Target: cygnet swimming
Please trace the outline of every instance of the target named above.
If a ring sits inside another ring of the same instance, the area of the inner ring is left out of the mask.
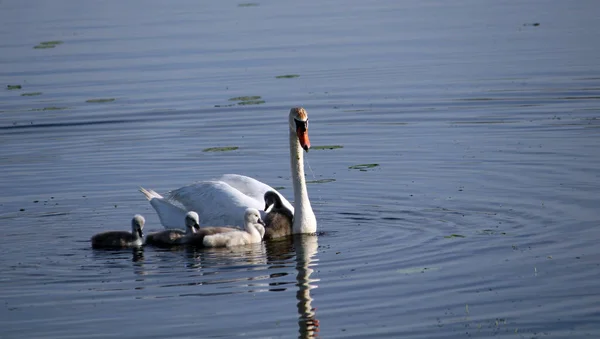
[[[264,194],[265,208],[264,210],[268,212],[264,219],[265,225],[265,232],[264,239],[269,240],[288,236],[292,234],[293,214],[283,203],[279,195],[273,191],[268,191]]]
[[[245,225],[244,230],[231,227],[202,227],[194,234],[188,237],[187,244],[199,247],[228,247],[244,245],[261,242],[265,232],[264,223],[260,217],[259,210],[252,208],[247,208],[244,214]]]
[[[170,229],[150,234],[146,238],[146,244],[161,247],[169,247],[181,245],[185,244],[185,237],[193,234],[199,229],[198,216],[196,212],[191,211],[186,213],[185,218],[185,223],[186,229],[185,231],[177,229]]]
[[[91,239],[92,247],[96,249],[103,248],[130,248],[143,246],[143,229],[145,222],[143,215],[136,214],[131,221],[131,233],[126,231],[113,231],[105,232],[94,235]]]

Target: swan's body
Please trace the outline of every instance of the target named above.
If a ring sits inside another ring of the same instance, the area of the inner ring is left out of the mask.
[[[248,208],[244,214],[245,225],[244,230],[228,227],[209,227],[201,228],[195,233],[186,237],[186,244],[199,247],[230,247],[257,243],[261,242],[265,232],[264,223],[261,218],[258,210],[253,208]]]
[[[167,229],[186,229],[185,221],[187,212],[185,208],[178,206],[166,199],[155,191],[148,189],[140,188],[140,190],[148,200],[157,213],[162,225]]]
[[[269,240],[288,236],[292,234],[293,214],[289,209],[284,206],[279,196],[272,191],[268,191],[264,196],[265,206],[264,210],[268,212],[264,220],[265,222],[265,232],[264,239]]]
[[[161,247],[169,247],[182,245],[186,243],[186,238],[195,233],[199,228],[198,220],[198,216],[195,212],[191,211],[185,215],[185,220],[186,230],[170,229],[150,234],[146,238],[146,244]]]
[[[145,194],[159,215],[162,225],[168,228],[172,227],[171,220],[175,220],[182,212],[194,210],[200,214],[203,223],[218,226],[230,225],[243,226],[244,222],[241,217],[247,208],[262,209],[264,202],[264,194],[268,191],[276,191],[271,187],[255,179],[246,176],[231,174],[227,174],[217,180],[199,182],[171,191],[166,200],[151,190],[141,190],[156,194],[157,196]],[[310,142],[308,136],[308,118],[306,112],[302,107],[290,109],[289,120],[289,139],[291,170],[294,192],[294,206],[277,192],[283,203],[294,215],[294,220],[292,231],[295,234],[316,232],[316,219],[309,200],[304,176],[303,149],[307,151],[310,147]],[[261,210],[261,217],[265,217],[266,213]],[[184,208],[180,208],[172,203],[179,204]]]
[[[132,218],[131,224],[132,232],[120,231],[113,231],[105,232],[94,235],[91,239],[91,244],[94,249],[104,248],[130,248],[143,246],[143,228],[146,220],[141,215],[137,214]]]

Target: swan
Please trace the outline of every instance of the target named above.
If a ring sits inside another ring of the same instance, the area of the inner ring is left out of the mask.
[[[140,187],[139,190],[146,198],[157,213],[161,223],[166,229],[180,229],[182,228],[187,229],[187,225],[186,221],[188,216],[186,209],[176,205],[153,190]]]
[[[310,145],[308,133],[308,115],[305,109],[301,107],[295,107],[290,110],[288,121],[291,173],[294,195],[294,207],[278,192],[268,185],[250,177],[234,174],[227,174],[216,180],[198,182],[172,191],[168,194],[167,199],[157,200],[153,203],[156,196],[146,196],[158,214],[162,224],[168,228],[172,227],[171,220],[176,220],[185,210],[198,212],[205,223],[213,225],[232,225],[243,226],[244,222],[241,218],[246,208],[262,209],[264,196],[267,191],[274,191],[281,198],[283,205],[293,213],[292,233],[297,234],[309,233],[314,234],[317,229],[317,222],[308,195],[304,173],[304,156],[302,150],[308,152]],[[175,226],[180,228],[181,221],[177,221]],[[267,216],[265,212],[261,211],[261,218]],[[168,202],[171,206],[165,206],[162,202]],[[174,205],[173,203],[180,204],[182,208]],[[178,207],[180,211],[172,206]]]
[[[248,208],[244,214],[245,226],[243,230],[227,227],[212,227],[200,228],[197,232],[186,237],[186,244],[201,247],[230,247],[257,243],[261,242],[265,232],[264,223],[261,218],[258,210],[253,208]]]
[[[131,233],[124,231],[110,231],[97,234],[91,238],[91,242],[92,248],[98,249],[101,248],[129,248],[142,246],[143,240],[143,229],[145,222],[143,215],[136,214],[131,221],[131,227],[132,231]]]
[[[264,211],[269,211],[264,219],[265,225],[265,232],[264,239],[267,240],[284,237],[292,234],[293,216],[292,212],[283,205],[282,201],[274,191],[269,191],[264,194],[265,207]]]
[[[197,213],[191,211],[186,213],[185,218],[186,231],[175,229],[169,229],[162,231],[150,234],[146,238],[145,244],[149,245],[153,245],[161,247],[165,247],[176,246],[181,245],[185,243],[186,238],[195,233],[199,226],[198,217]]]

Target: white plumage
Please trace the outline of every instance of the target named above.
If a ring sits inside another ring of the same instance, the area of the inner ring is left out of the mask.
[[[159,215],[162,224],[167,228],[184,228],[183,222],[186,211],[195,211],[199,214],[203,225],[224,226],[229,225],[244,226],[244,221],[242,217],[246,208],[253,208],[260,211],[261,218],[265,218],[264,205],[264,194],[268,191],[275,191],[281,197],[283,205],[289,209],[294,215],[293,234],[316,233],[316,219],[309,200],[304,176],[303,149],[307,151],[310,147],[310,142],[308,138],[308,117],[306,112],[302,107],[290,109],[289,120],[290,161],[295,205],[290,204],[288,200],[267,184],[246,176],[234,174],[227,174],[216,180],[198,182],[169,192],[166,199],[154,191],[141,188],[141,190]]]

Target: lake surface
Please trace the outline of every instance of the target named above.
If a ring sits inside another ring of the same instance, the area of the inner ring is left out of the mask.
[[[597,2],[492,1],[414,2],[378,1],[237,2],[225,1],[62,1],[0,1],[0,60],[0,190],[0,338],[206,337],[441,338],[599,338],[600,328],[600,52]],[[155,212],[137,189],[141,186],[163,192],[226,173],[239,173],[261,179],[292,199],[286,126],[289,109],[300,104],[308,110],[312,146],[340,145],[344,148],[309,151],[306,158],[308,189],[321,234],[228,250],[181,250],[94,251],[88,241],[93,234],[108,230],[128,230],[132,215],[139,212],[147,218],[146,232],[162,229]],[[239,146],[229,152],[203,152],[207,147]],[[362,170],[349,168],[360,164],[378,164]]]

